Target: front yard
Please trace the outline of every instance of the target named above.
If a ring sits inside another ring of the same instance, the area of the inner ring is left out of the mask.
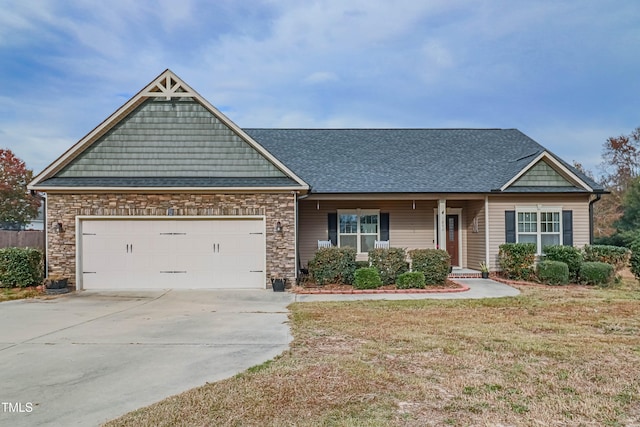
[[[450,301],[428,300],[293,304],[290,316],[294,339],[290,350],[280,357],[227,380],[202,386],[112,421],[108,426],[241,425],[269,426],[278,425],[413,426],[436,425],[600,425],[619,426],[640,424],[640,288],[631,275],[615,288],[523,286],[521,295],[516,298]]]

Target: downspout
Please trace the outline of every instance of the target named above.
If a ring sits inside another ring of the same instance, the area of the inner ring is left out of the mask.
[[[593,244],[594,236],[594,211],[593,206],[596,202],[600,201],[602,197],[602,193],[596,193],[596,198],[589,201],[589,225],[590,223],[589,232],[589,244],[591,245]]]

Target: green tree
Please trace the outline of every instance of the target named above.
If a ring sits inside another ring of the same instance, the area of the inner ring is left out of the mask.
[[[33,176],[33,172],[26,168],[25,162],[15,156],[11,150],[7,149],[0,149],[0,226],[9,227],[14,227],[23,226],[37,216],[40,203],[39,199],[31,194],[27,189],[27,185],[31,180]]]
[[[635,178],[629,185],[622,200],[622,207],[623,211],[622,215],[615,223],[618,230],[622,232],[636,231],[640,231],[640,178]]]

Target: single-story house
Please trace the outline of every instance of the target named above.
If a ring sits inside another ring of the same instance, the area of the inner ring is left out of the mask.
[[[545,244],[584,245],[590,242],[592,205],[605,189],[516,129],[241,129],[170,70],[165,71],[33,179],[28,188],[47,194],[47,246],[48,272],[67,276],[78,289],[167,288],[266,288],[274,276],[293,280],[313,256],[320,241],[356,248],[360,259],[364,259],[377,241],[388,241],[391,247],[447,249],[455,266],[477,269],[482,261],[497,269],[498,246],[506,242],[534,242],[539,252]]]

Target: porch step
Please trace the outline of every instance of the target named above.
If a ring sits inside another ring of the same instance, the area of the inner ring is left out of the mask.
[[[481,273],[454,273],[456,272],[448,274],[450,275],[447,276],[452,279],[466,279],[477,278],[481,278]]]
[[[453,279],[457,278],[461,279],[470,278],[481,278],[481,272],[475,270],[464,268],[454,268],[450,274],[449,273],[448,277]]]

